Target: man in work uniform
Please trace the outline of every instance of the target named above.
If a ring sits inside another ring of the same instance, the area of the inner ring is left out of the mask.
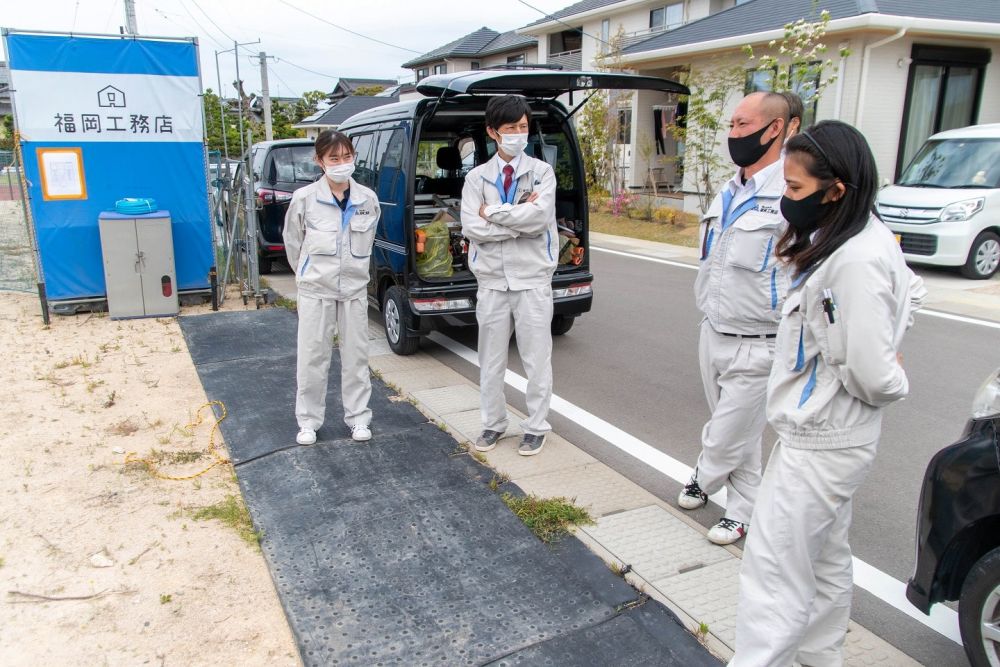
[[[469,265],[478,282],[476,310],[478,327],[478,349],[483,430],[474,447],[480,452],[493,449],[508,426],[504,387],[512,320],[520,355],[527,375],[526,403],[529,415],[522,423],[524,435],[518,451],[523,457],[539,454],[551,428],[547,420],[552,391],[552,347],[551,324],[553,313],[551,282],[557,263],[558,239],[555,212],[556,178],[550,165],[523,153],[528,141],[531,110],[522,96],[507,95],[491,98],[485,109],[487,135],[497,144],[497,155],[468,173],[463,190],[461,219],[463,235],[470,241]]]
[[[677,498],[681,508],[694,509],[706,504],[708,496],[726,487],[728,504],[724,516],[707,534],[715,544],[730,544],[745,536],[761,478],[761,441],[765,424],[766,388],[773,358],[774,342],[787,281],[773,253],[786,225],[778,206],[785,187],[781,152],[789,114],[788,101],[779,94],[758,92],[745,96],[733,113],[728,141],[731,157],[740,169],[721,189],[701,222],[701,261],[695,287],[697,305],[704,315],[700,330],[699,359],[705,392],[712,414],[702,431],[702,447],[693,476]]]

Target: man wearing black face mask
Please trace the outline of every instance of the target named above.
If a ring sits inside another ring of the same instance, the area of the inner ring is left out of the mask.
[[[761,478],[761,440],[765,423],[766,387],[773,357],[774,342],[787,281],[775,258],[774,249],[786,226],[779,205],[785,187],[781,154],[789,113],[788,103],[780,94],[757,92],[744,97],[733,113],[728,141],[730,154],[740,171],[721,188],[701,223],[701,262],[695,288],[697,305],[704,315],[699,340],[699,357],[705,391],[712,415],[702,432],[702,449],[694,474],[677,499],[680,507],[691,510],[706,504],[708,496],[726,487],[728,504],[723,517],[707,534],[715,544],[731,544],[746,534]]]

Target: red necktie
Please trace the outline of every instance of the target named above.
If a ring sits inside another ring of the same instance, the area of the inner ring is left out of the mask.
[[[504,196],[505,198],[509,190],[512,182],[512,178],[514,170],[511,165],[508,164],[503,167],[504,179]]]

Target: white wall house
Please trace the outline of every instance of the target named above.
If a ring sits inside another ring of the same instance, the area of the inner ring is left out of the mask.
[[[517,31],[538,37],[539,60],[551,62],[566,56],[566,47],[578,47],[582,69],[595,67],[594,59],[620,28],[626,36],[620,64],[632,72],[675,78],[680,71],[743,64],[748,70],[747,87],[733,94],[727,116],[745,91],[768,87],[767,77],[756,73],[741,51],[746,43],[760,50],[772,39],[781,39],[784,25],[800,18],[813,19],[825,8],[832,14],[825,41],[839,78],[806,113],[816,120],[839,119],[857,126],[868,137],[882,176],[892,180],[931,133],[953,127],[1000,121],[1000,68],[992,59],[1000,47],[1000,7],[996,3],[964,0],[942,3],[925,0],[857,0],[853,2],[800,0],[691,0],[670,4],[629,0],[585,0]],[[678,147],[669,136],[656,143],[655,135],[662,132],[664,117],[678,102],[667,94],[643,92],[631,97],[627,152],[629,163],[628,184],[641,188],[649,175],[650,161],[656,179],[686,191],[685,210],[695,210],[694,184],[680,177],[674,165]],[[842,60],[836,55],[840,48],[848,48],[852,55]],[[644,156],[651,142],[656,145],[648,163]],[[566,34],[572,30],[582,34],[577,42]],[[719,151],[726,157],[724,136]]]
[[[502,33],[485,27],[404,63],[401,67],[414,70],[416,82],[431,75],[473,70],[499,66],[512,66],[538,63],[538,50],[536,41],[533,37],[519,34],[513,31]]]

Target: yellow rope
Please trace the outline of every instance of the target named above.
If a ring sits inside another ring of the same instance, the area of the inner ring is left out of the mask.
[[[219,465],[229,463],[230,459],[220,456],[215,441],[215,436],[220,424],[227,416],[225,405],[220,401],[215,400],[204,404],[197,411],[195,421],[186,425],[184,429],[191,430],[200,425],[204,419],[202,413],[204,408],[216,405],[221,409],[221,416],[218,416],[210,432],[208,452],[214,457],[214,461],[207,467],[199,472],[185,476],[172,476],[161,472],[152,460],[140,458],[136,452],[128,452],[123,463],[140,463],[145,465],[151,475],[157,478],[176,481],[181,481],[193,479],[202,475]]]

